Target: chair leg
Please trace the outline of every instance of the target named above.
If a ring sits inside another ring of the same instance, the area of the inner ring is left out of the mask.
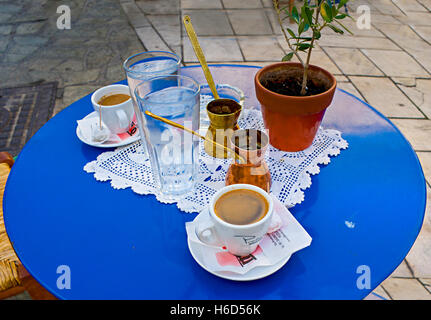
[[[25,290],[26,289],[22,286],[16,286],[18,287],[14,287],[7,290],[3,291],[0,292],[0,300],[7,299],[24,292]]]
[[[57,298],[49,292],[32,277],[22,265],[21,264],[18,268],[19,277],[20,277],[21,284],[29,294],[32,299],[35,300],[57,300]]]

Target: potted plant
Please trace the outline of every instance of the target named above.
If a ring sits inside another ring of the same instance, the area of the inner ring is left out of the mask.
[[[316,0],[311,4],[306,0],[300,9],[294,6],[291,11],[280,7],[279,0],[273,0],[274,8],[286,42],[291,51],[283,58],[282,62],[269,65],[258,71],[255,77],[256,96],[261,104],[262,113],[265,125],[268,130],[271,145],[283,151],[296,152],[308,148],[312,143],[328,106],[331,104],[336,87],[336,79],[331,73],[319,67],[310,64],[311,53],[317,42],[322,37],[321,31],[325,28],[331,28],[335,33],[343,34],[344,30],[351,33],[340,20],[351,16],[340,11],[349,0],[332,1],[328,0]],[[296,31],[283,27],[281,15],[282,11],[298,26]],[[298,59],[299,63],[289,62],[294,56]],[[306,54],[305,59],[301,58],[300,51]]]

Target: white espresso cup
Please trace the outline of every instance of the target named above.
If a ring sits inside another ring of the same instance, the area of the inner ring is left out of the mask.
[[[234,184],[223,188],[217,191],[210,202],[209,209],[210,220],[205,221],[198,225],[196,230],[198,238],[207,245],[216,246],[225,246],[229,252],[237,256],[246,256],[255,251],[259,243],[267,232],[270,226],[273,213],[273,202],[269,194],[260,188],[249,184]],[[265,216],[260,221],[245,225],[239,225],[228,223],[217,216],[214,209],[217,201],[221,196],[230,191],[239,189],[246,189],[254,191],[258,193],[264,197],[268,203],[268,209]]]
[[[102,97],[115,94],[126,94],[130,96],[129,86],[118,84],[114,85],[110,85],[100,88],[93,93],[91,97],[91,101],[94,109],[98,114],[101,109],[102,115],[102,121],[109,129],[112,133],[117,134],[123,133],[127,131],[130,127],[134,117],[134,111],[131,97],[125,102],[119,104],[108,106],[99,105],[98,103]]]

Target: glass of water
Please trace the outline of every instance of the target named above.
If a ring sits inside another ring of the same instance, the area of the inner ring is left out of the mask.
[[[139,111],[135,95],[134,94],[136,86],[143,81],[150,79],[150,78],[165,75],[176,75],[179,73],[180,63],[180,58],[174,53],[162,51],[149,51],[136,54],[131,56],[122,64],[125,71],[136,116],[140,133],[143,129],[142,116]],[[142,133],[141,135],[141,141],[145,145]]]
[[[155,119],[144,112],[147,111],[182,125],[196,132],[199,130],[199,114],[200,86],[191,77],[177,75],[152,78],[137,85],[135,89],[135,94],[139,107],[139,111],[143,116],[143,134],[152,167],[154,180],[159,186],[161,193],[166,197],[176,198],[189,192],[194,188],[199,168],[198,158],[199,154],[199,139],[190,133]]]

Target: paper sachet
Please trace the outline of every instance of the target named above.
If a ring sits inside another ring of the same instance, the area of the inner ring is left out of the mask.
[[[78,126],[80,131],[83,136],[87,141],[96,142],[93,136],[92,126],[99,125],[99,117],[87,117],[77,121]],[[129,138],[137,133],[136,122],[136,115],[134,115],[133,120],[131,125],[126,132],[117,134],[110,132],[109,137],[105,142],[112,143],[118,143]],[[102,123],[103,126],[107,126],[103,122]]]

